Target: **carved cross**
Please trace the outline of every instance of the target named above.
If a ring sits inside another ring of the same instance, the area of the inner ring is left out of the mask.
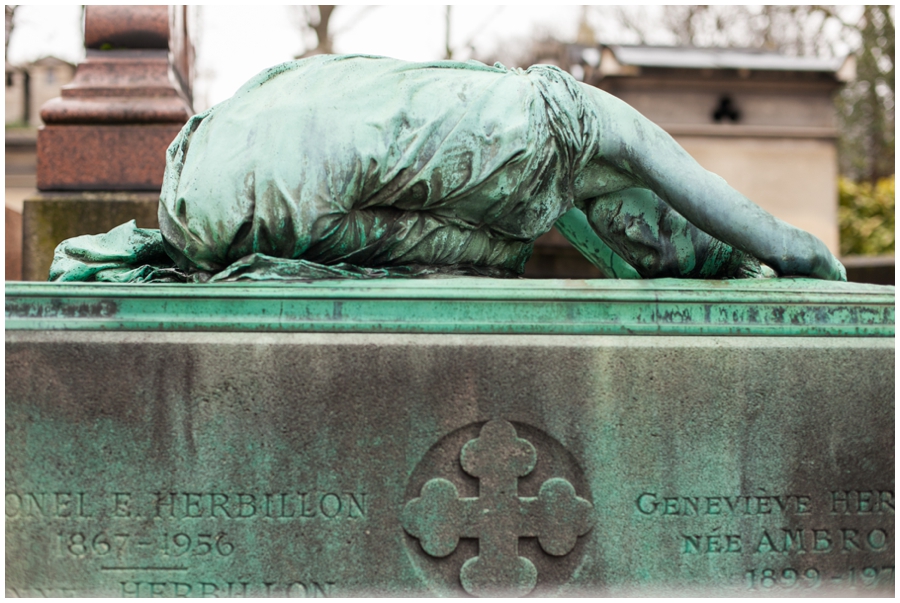
[[[544,552],[561,557],[571,551],[578,537],[588,532],[592,526],[591,503],[577,496],[573,484],[562,478],[551,478],[543,483],[537,497],[518,497],[518,478],[529,474],[535,466],[537,457],[534,446],[526,440],[518,437],[512,423],[497,419],[484,425],[478,438],[465,443],[460,455],[462,467],[469,474],[479,479],[479,496],[475,498],[460,498],[456,486],[444,478],[431,479],[422,487],[421,496],[408,502],[403,510],[401,520],[407,532],[418,539],[425,552],[436,557],[443,557],[455,551],[460,538],[478,538],[479,555],[464,562],[460,574],[461,583],[468,593],[478,596],[526,595],[536,586],[537,570],[531,561],[518,555],[518,538],[536,536]]]

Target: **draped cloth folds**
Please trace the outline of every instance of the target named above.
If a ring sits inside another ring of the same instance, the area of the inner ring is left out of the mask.
[[[57,247],[50,280],[90,280],[120,282],[223,281],[252,279],[367,278],[445,274],[507,276],[521,275],[535,240],[573,205],[573,176],[585,161],[585,148],[598,133],[575,80],[554,66],[536,66],[523,71],[471,62],[409,63],[386,58],[359,56],[319,56],[278,65],[255,76],[230,99],[190,119],[169,147],[159,209],[160,230],[140,229],[132,221],[104,234],[72,238]]]

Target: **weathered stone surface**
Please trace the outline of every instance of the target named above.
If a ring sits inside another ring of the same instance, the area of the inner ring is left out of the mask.
[[[521,593],[533,582],[533,595],[719,594],[752,595],[893,594],[894,553],[894,348],[893,337],[499,335],[284,332],[166,332],[165,308],[157,314],[161,330],[52,330],[93,311],[59,287],[58,315],[43,326],[6,330],[6,594],[208,595],[301,595]],[[298,295],[294,288],[270,287],[270,310],[279,311],[274,298]],[[23,286],[7,287],[7,312]],[[219,297],[228,287],[208,287],[209,297]],[[251,303],[231,297],[233,309]],[[471,569],[489,563],[486,575]]]
[[[138,225],[151,228],[157,226],[158,195],[151,192],[59,192],[55,193],[36,193],[23,203],[22,230],[22,279],[30,281],[47,281],[55,247],[63,240],[83,234],[103,232],[124,221],[135,219]]]
[[[22,276],[22,213],[6,207],[5,210],[5,280],[20,280]]]

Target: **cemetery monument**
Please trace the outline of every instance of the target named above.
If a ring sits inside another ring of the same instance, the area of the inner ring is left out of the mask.
[[[191,119],[169,148],[156,231],[127,223],[107,233],[69,239],[57,249],[49,283],[7,284],[6,589],[8,595],[200,596],[509,595],[891,595],[894,591],[894,288],[844,283],[842,267],[819,240],[768,215],[693,161],[666,136],[627,106],[548,66],[519,71],[470,63],[410,64],[383,58],[326,56],[288,63],[263,72],[224,103]],[[532,241],[554,224],[612,279],[589,281],[515,279]]]

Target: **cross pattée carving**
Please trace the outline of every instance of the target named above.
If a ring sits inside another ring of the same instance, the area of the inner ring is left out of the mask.
[[[562,478],[550,478],[542,484],[537,497],[518,497],[518,478],[527,475],[534,469],[537,458],[534,446],[528,441],[518,437],[512,424],[501,419],[485,423],[478,437],[463,446],[460,456],[462,467],[469,474],[479,479],[479,496],[475,498],[460,498],[456,486],[446,479],[436,478],[424,483],[420,497],[407,502],[400,519],[407,532],[418,539],[425,553],[437,557],[447,556],[455,550],[460,538],[478,538],[479,555],[464,562],[460,572],[461,585],[468,593],[478,596],[526,595],[536,586],[537,571],[531,560],[518,556],[518,538],[537,537],[542,549],[549,554],[559,556],[569,553],[580,536],[592,528],[591,503],[577,496],[573,484]]]

